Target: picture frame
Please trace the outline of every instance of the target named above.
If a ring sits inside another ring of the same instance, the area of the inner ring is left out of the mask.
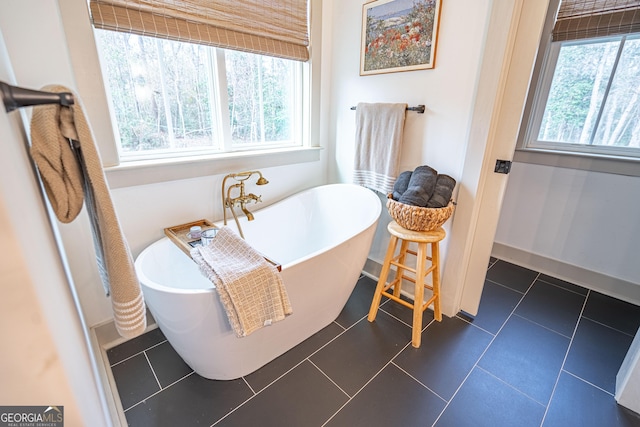
[[[363,5],[360,71],[360,76],[385,73],[430,69],[434,68],[441,6],[441,0],[374,0]]]

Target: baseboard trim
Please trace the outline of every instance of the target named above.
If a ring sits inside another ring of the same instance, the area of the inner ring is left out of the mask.
[[[114,426],[128,426],[121,402],[107,356],[107,350],[108,350],[128,340],[121,337],[117,331],[114,320],[110,320],[90,328],[90,336],[94,354],[98,356],[97,365],[99,374],[103,383],[107,388],[105,394],[110,415]],[[147,327],[144,333],[157,328],[158,326],[148,310],[147,312]]]
[[[378,280],[381,272],[382,267],[381,263],[375,261],[371,259],[367,258],[367,259],[363,268],[363,274],[367,276],[376,281]]]
[[[492,256],[569,282],[636,305],[640,305],[640,284],[638,284],[573,265],[496,242],[493,243]]]

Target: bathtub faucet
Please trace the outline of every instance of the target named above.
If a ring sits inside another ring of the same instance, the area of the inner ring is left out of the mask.
[[[222,184],[221,193],[223,208],[224,225],[227,225],[227,215],[226,208],[230,209],[237,225],[240,236],[244,238],[234,207],[239,207],[246,216],[248,221],[254,220],[254,215],[247,209],[246,205],[252,202],[255,203],[261,202],[261,197],[252,193],[245,194],[245,181],[256,173],[259,177],[255,185],[264,185],[269,183],[262,175],[261,171],[247,171],[243,172],[230,174],[224,177]],[[236,183],[229,186],[225,193],[226,181],[230,178],[234,179]],[[239,193],[237,197],[231,197],[231,194],[234,189],[238,189]]]

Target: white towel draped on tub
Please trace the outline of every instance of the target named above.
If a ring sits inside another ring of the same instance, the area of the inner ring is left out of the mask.
[[[91,128],[83,112],[80,98],[74,94],[74,106],[49,105],[34,107],[31,125],[31,146],[30,153],[40,172],[44,187],[57,218],[64,223],[71,222],[80,212],[85,198],[87,210],[91,223],[99,271],[107,293],[111,298],[116,328],[121,336],[131,338],[143,333],[146,327],[146,309],[140,285],[137,279],[131,254],[120,227],[103,171],[100,157],[95,145]],[[58,93],[72,91],[62,86],[47,86],[42,90]]]
[[[392,104],[378,103],[371,104],[359,103],[356,109],[356,144],[354,168],[354,183],[367,187],[385,194],[392,192],[394,183],[398,175],[400,155],[407,104],[396,103]]]
[[[262,327],[283,319],[293,312],[287,293],[277,268],[269,263],[252,247],[227,227],[223,227],[208,246],[196,246],[191,251],[191,256],[200,267],[203,274],[213,282],[235,333],[237,337],[244,337]]]

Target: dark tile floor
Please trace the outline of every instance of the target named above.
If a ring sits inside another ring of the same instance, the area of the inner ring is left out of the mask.
[[[132,426],[373,426],[607,426],[640,426],[640,416],[618,406],[613,398],[616,374],[640,324],[640,308],[504,261],[491,259],[478,316],[472,319],[464,314],[435,323],[432,312],[426,311],[421,349],[411,348],[411,310],[389,301],[383,304],[374,324],[366,320],[375,282],[362,276],[343,312],[334,323],[256,372],[235,381],[209,381],[192,372],[157,329],[107,351],[127,421]]]

